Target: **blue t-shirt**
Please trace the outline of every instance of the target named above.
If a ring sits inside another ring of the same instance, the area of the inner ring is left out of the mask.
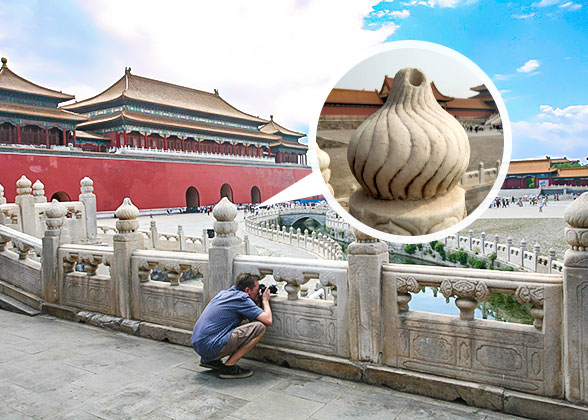
[[[215,359],[221,350],[229,341],[232,331],[246,318],[251,321],[254,320],[264,311],[254,303],[246,292],[240,291],[234,286],[229,289],[220,291],[210,302],[204,310],[195,325],[191,341],[196,352],[200,355],[203,362],[208,362]]]

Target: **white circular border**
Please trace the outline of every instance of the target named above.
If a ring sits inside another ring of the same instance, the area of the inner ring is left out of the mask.
[[[317,117],[310,122],[308,150],[309,161],[314,174],[319,178],[324,196],[333,210],[348,223],[355,228],[375,238],[390,242],[408,244],[424,243],[442,239],[467,227],[482,215],[488,208],[500,190],[508,171],[512,148],[512,134],[510,122],[505,104],[498,90],[492,81],[473,61],[456,51],[442,45],[423,41],[410,40],[406,41],[395,41],[375,47],[349,61],[350,65],[344,66],[339,72],[334,75],[326,85],[321,96],[321,101],[315,114]],[[328,190],[320,172],[316,150],[316,136],[319,118],[326,99],[333,88],[351,69],[368,58],[384,52],[409,48],[435,52],[457,61],[475,74],[489,90],[497,106],[502,121],[504,142],[502,159],[497,178],[492,188],[486,197],[478,206],[474,212],[453,226],[442,231],[426,235],[414,236],[394,235],[377,230],[364,224],[355,218],[340,205]]]

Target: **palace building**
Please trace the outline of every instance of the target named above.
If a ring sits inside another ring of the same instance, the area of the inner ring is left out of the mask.
[[[80,180],[87,175],[95,180],[99,210],[114,210],[128,195],[139,208],[195,207],[214,204],[225,196],[237,203],[262,202],[310,173],[306,158],[307,146],[299,141],[305,134],[290,130],[277,123],[271,115],[269,120],[240,111],[222,98],[216,90],[211,93],[134,75],[127,67],[123,76],[107,89],[91,98],[59,107],[61,103],[74,100],[74,96],[36,85],[11,71],[3,57],[0,72],[0,161],[4,164],[0,180],[8,196],[14,193],[16,179],[23,174],[30,178],[41,179],[52,198],[67,199],[78,196]],[[63,185],[63,178],[70,182],[69,191],[51,191],[54,185]]]
[[[580,165],[579,160],[570,160],[565,157],[561,158],[552,158],[546,155],[546,158],[534,159],[511,160],[506,178],[501,189],[515,189],[536,188],[552,186],[588,186],[588,167]]]
[[[322,109],[319,124],[329,121],[342,120],[363,120],[375,112],[386,102],[389,93],[394,82],[394,78],[386,75],[379,91],[375,90],[372,91],[334,88],[329,94]],[[445,95],[439,91],[434,82],[430,83],[435,98],[441,107],[460,121],[467,124],[483,124],[492,117],[498,115],[498,109],[490,93],[484,84],[470,88],[477,94],[469,98],[456,98]],[[492,123],[500,125],[499,117]]]

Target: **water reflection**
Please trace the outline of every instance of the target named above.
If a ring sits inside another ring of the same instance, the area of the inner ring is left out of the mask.
[[[502,294],[494,293],[487,302],[479,302],[474,314],[475,319],[486,319],[525,324],[533,324],[533,318],[530,312],[530,304],[519,304],[512,296]],[[412,294],[412,299],[409,304],[410,310],[459,316],[459,310],[455,304],[455,298],[445,298],[435,287],[425,287],[419,294]]]

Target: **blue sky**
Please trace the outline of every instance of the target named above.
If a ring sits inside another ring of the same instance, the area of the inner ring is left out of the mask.
[[[466,0],[393,1],[385,2],[358,0],[352,2],[295,0],[245,2],[229,0],[211,2],[177,1],[164,8],[158,1],[10,1],[0,0],[0,55],[8,57],[8,65],[19,74],[37,83],[73,94],[80,99],[99,93],[121,77],[125,66],[132,66],[133,73],[209,91],[217,88],[226,100],[243,110],[267,118],[273,113],[279,123],[307,133],[333,83],[331,78],[353,64],[353,60],[378,44],[400,40],[422,40],[445,45],[468,57],[487,73],[503,95],[513,127],[513,159],[549,155],[583,158],[588,157],[588,5],[578,1],[552,0],[512,3]]]

